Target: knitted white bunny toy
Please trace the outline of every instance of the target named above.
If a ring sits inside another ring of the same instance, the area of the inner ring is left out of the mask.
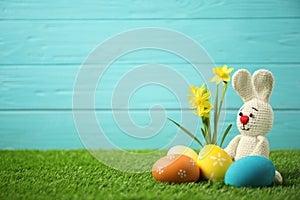
[[[264,137],[271,129],[273,122],[273,111],[269,103],[269,98],[273,89],[274,81],[272,73],[266,70],[259,70],[254,73],[252,79],[249,72],[244,69],[239,70],[233,75],[232,82],[233,87],[244,102],[244,104],[240,109],[237,116],[237,127],[241,134],[232,139],[228,146],[224,149],[235,161],[245,156],[256,155],[263,156],[269,159],[269,145],[268,140]],[[276,170],[275,178],[275,182],[280,183],[282,182],[282,178],[279,172]]]

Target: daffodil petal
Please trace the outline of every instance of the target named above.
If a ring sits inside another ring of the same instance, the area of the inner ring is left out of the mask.
[[[210,98],[211,94],[212,93],[207,93],[203,95],[203,99],[206,100],[208,100]]]
[[[210,110],[212,108],[212,104],[208,101],[205,101],[203,104],[205,108]]]

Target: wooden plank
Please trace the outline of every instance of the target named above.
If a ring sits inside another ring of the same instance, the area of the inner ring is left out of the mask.
[[[132,81],[126,81],[122,83],[123,89],[116,93],[115,89],[125,75],[129,75],[140,64],[124,64],[116,63],[111,65],[101,78],[96,91],[95,107],[98,109],[127,109],[128,107],[132,109],[147,109],[151,107],[155,104],[159,104],[166,108],[173,109],[181,108],[186,109],[189,107],[187,97],[189,85],[201,86],[204,81],[199,73],[190,64],[165,64],[179,76],[174,78],[171,74],[155,74],[147,74],[150,80],[155,80],[156,84],[150,83],[146,85],[137,84],[134,88],[141,88],[135,91],[131,88],[135,84],[133,80],[138,79],[144,83],[142,76],[134,75]],[[0,66],[0,109],[4,109],[9,110],[14,109],[72,109],[72,98],[74,86],[80,66],[76,65],[60,65],[54,66],[31,65],[27,66]],[[300,109],[300,86],[297,74],[300,74],[300,64],[256,64],[249,65],[242,64],[226,63],[236,69],[243,68],[247,68],[252,74],[256,69],[264,68],[272,71],[275,77],[275,87],[271,99],[271,103],[274,109]],[[226,108],[234,109],[241,106],[242,102],[230,85],[227,95]],[[113,98],[113,94],[118,94],[120,100],[113,106],[111,104]],[[183,104],[180,105],[175,95],[183,98]],[[92,89],[83,88],[85,89],[79,92],[84,94]],[[166,88],[157,84],[167,82]],[[187,81],[188,85],[182,85],[180,81]],[[211,91],[215,88],[213,84],[210,84]],[[176,91],[174,95],[169,89]],[[132,94],[131,99],[129,99],[129,94]],[[203,73],[205,69],[199,71]]]
[[[76,132],[75,125],[73,119],[72,112],[43,112],[20,111],[16,112],[0,112],[0,134],[1,138],[0,143],[0,149],[70,149],[83,148],[79,136]],[[97,118],[102,129],[105,134],[110,140],[114,144],[119,148],[132,149],[139,149],[168,148],[165,144],[170,144],[176,135],[182,139],[176,144],[187,144],[187,136],[183,133],[179,131],[177,127],[170,122],[158,121],[153,119],[155,123],[140,133],[132,136],[125,134],[124,130],[132,130],[132,125],[129,123],[125,123],[120,127],[115,123],[115,119],[110,111],[97,112]],[[275,120],[273,128],[267,136],[269,140],[272,149],[281,149],[300,148],[297,120],[300,113],[299,111],[275,111]],[[198,118],[190,112],[186,113],[182,113],[179,111],[174,111],[167,110],[166,115],[180,122],[181,114],[185,117],[186,123],[183,125],[189,128],[194,126],[190,122],[195,122]],[[140,111],[132,111],[130,114],[133,122],[141,126],[146,126],[151,123],[148,112]],[[235,125],[236,111],[227,111],[223,130],[230,123],[235,124],[229,134],[224,146],[238,133],[237,129]],[[97,140],[100,137],[92,135],[85,140],[89,142],[94,141],[95,147],[105,148],[103,141]],[[84,118],[82,123],[86,123],[87,133],[90,131],[90,118]],[[119,111],[115,114],[123,116],[128,111]],[[154,115],[159,114],[165,118],[161,111],[155,111]],[[195,142],[192,146],[194,148],[200,148]],[[88,135],[81,133],[82,138]],[[158,133],[152,132],[159,129]],[[143,135],[146,131],[149,135]]]
[[[244,18],[287,17],[300,17],[299,13],[300,3],[296,0],[282,1],[280,0],[266,1],[255,0],[251,1],[241,1],[221,0],[207,1],[203,0],[181,1],[174,1],[170,0],[162,1],[158,0],[146,1],[124,0],[120,1],[98,0],[92,0],[84,3],[78,0],[62,0],[58,2],[33,0],[22,1],[20,0],[7,0],[0,2],[0,19],[73,19],[133,19],[144,18],[149,19],[172,18],[176,19],[179,18]]]
[[[137,20],[125,21],[119,20],[101,21],[87,21],[83,20],[75,21],[0,21],[0,29],[5,31],[0,31],[0,64],[78,64],[82,63],[97,45],[117,34],[133,29],[144,27],[158,27],[170,29],[180,32],[193,39],[198,43],[201,44],[215,62],[226,63],[300,63],[300,58],[298,54],[300,48],[300,19],[296,18],[294,19],[255,19],[251,20],[245,19],[214,19],[192,20]],[[120,62],[129,63],[159,63],[163,62],[174,63],[185,63],[186,61],[176,55],[159,50],[143,49],[125,55],[118,59]],[[167,43],[177,46],[181,46],[180,41],[173,41],[172,38],[155,38],[154,36],[153,41],[160,43],[169,42]],[[108,47],[107,52],[113,52],[131,43],[124,38],[124,43],[119,43]],[[145,47],[141,44],[141,48]]]

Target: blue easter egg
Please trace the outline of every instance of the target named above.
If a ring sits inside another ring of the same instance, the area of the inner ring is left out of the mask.
[[[264,157],[260,156],[247,156],[236,161],[230,166],[225,175],[225,184],[230,185],[232,185],[238,187],[262,187],[270,185],[273,181],[275,176],[275,168],[272,162],[268,159]]]

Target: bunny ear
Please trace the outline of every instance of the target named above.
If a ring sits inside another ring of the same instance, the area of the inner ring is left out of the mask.
[[[259,99],[265,102],[269,102],[269,99],[273,89],[274,83],[274,78],[271,72],[267,70],[261,69],[263,70],[257,70],[253,75],[252,82],[255,90],[257,94],[258,99]]]
[[[244,102],[246,102],[254,98],[255,98],[255,96],[252,85],[251,79],[251,75],[248,71],[244,69],[239,69],[241,70],[236,71],[233,76],[232,79],[232,84],[233,88],[237,91],[238,95],[242,98]]]

